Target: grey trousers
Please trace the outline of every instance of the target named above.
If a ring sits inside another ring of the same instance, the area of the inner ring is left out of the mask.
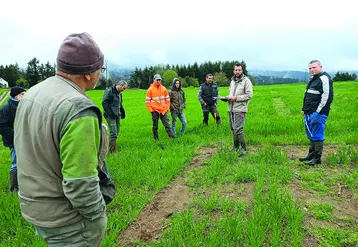
[[[49,247],[87,247],[99,247],[102,245],[102,241],[104,237],[107,223],[107,217],[105,211],[102,216],[97,219],[93,221],[84,218],[78,222],[67,226],[58,227],[54,228],[48,228],[36,226],[35,227],[39,236],[45,240]]]
[[[246,113],[244,112],[229,112],[229,116],[230,128],[235,135],[239,135],[244,133],[244,126],[246,118]]]
[[[107,122],[109,126],[110,132],[110,139],[117,139],[120,129],[120,117],[112,117],[108,116],[106,119]]]

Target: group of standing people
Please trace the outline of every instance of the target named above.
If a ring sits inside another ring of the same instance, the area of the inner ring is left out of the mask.
[[[251,100],[253,93],[252,84],[250,80],[243,72],[243,68],[241,64],[235,64],[233,70],[233,74],[230,84],[228,97],[219,97],[219,89],[217,84],[213,80],[213,74],[207,74],[205,78],[205,82],[200,85],[198,95],[198,99],[201,105],[203,114],[203,124],[208,125],[209,115],[210,112],[217,124],[221,123],[220,115],[217,109],[217,104],[219,99],[228,102],[228,107],[230,126],[234,139],[234,143],[232,151],[241,150],[239,156],[244,156],[246,153],[246,143],[244,133],[244,127],[249,100]],[[160,118],[169,137],[173,138],[176,137],[176,122],[178,117],[182,124],[180,132],[181,136],[185,131],[187,122],[185,117],[184,110],[186,107],[186,100],[184,91],[182,89],[182,85],[179,79],[174,78],[169,94],[167,90],[161,83],[162,81],[161,75],[157,74],[153,76],[153,82],[148,89],[146,97],[146,105],[149,111],[152,115],[153,127],[153,135],[155,140],[158,140],[158,121]],[[170,127],[170,121],[168,113],[170,109],[172,120],[172,124]]]
[[[110,140],[106,127],[103,123],[101,111],[87,95],[86,91],[95,88],[103,71],[104,56],[97,44],[88,33],[77,33],[70,35],[64,39],[58,51],[56,75],[49,78],[33,87],[25,93],[25,88],[12,87],[9,102],[0,109],[0,131],[4,145],[10,148],[12,163],[10,174],[10,191],[18,191],[22,216],[34,225],[38,235],[44,239],[49,246],[100,246],[104,237],[107,224],[106,205],[114,198],[115,188],[104,159],[109,149],[112,153],[117,149],[115,144],[120,126],[120,119],[126,118],[122,102],[122,92],[129,86],[124,81],[106,90],[103,99],[104,116],[110,126]],[[210,112],[218,125],[222,121],[216,107],[219,99],[228,102],[229,121],[233,136],[233,150],[241,149],[241,156],[246,154],[246,143],[244,133],[244,126],[248,109],[248,102],[253,96],[252,85],[240,64],[235,64],[227,97],[219,97],[217,84],[213,83],[213,75],[207,74],[205,83],[200,86],[198,98],[202,106],[204,124],[207,124]],[[312,78],[307,86],[302,110],[307,135],[311,142],[308,155],[301,159],[310,165],[320,164],[322,155],[325,125],[333,98],[332,81],[327,73],[323,72],[318,60],[310,62],[310,71]],[[146,106],[152,115],[154,140],[158,140],[158,121],[161,120],[169,137],[176,137],[176,118],[183,123],[179,134],[184,134],[186,127],[186,121],[184,113],[186,106],[186,99],[180,80],[175,78],[169,91],[161,84],[162,78],[156,73],[146,95]],[[172,118],[171,126],[168,115],[170,110]]]
[[[160,75],[156,74],[153,78],[153,82],[147,91],[146,95],[146,99],[145,103],[148,110],[152,116],[152,128],[154,140],[157,141],[158,139],[158,123],[160,119],[167,133],[170,138],[174,138],[177,136],[176,129],[176,121],[178,117],[182,124],[180,135],[184,134],[186,127],[187,122],[185,117],[184,110],[186,107],[186,101],[185,94],[183,90],[181,81],[177,78],[173,78],[172,86],[169,92],[162,84],[162,79]],[[172,123],[170,126],[170,121],[168,113],[170,111],[172,119]]]

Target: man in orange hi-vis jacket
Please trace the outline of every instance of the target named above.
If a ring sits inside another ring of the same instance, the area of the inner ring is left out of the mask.
[[[158,140],[158,122],[160,118],[164,126],[169,137],[172,138],[176,138],[170,126],[170,120],[168,114],[170,107],[170,98],[167,89],[161,84],[162,80],[161,76],[159,74],[155,74],[153,78],[153,82],[150,86],[147,92],[146,97],[146,106],[152,115],[153,126],[152,128],[155,142]]]

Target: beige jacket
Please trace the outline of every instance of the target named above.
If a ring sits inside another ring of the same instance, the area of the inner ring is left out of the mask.
[[[229,92],[229,97],[232,96],[236,96],[236,101],[229,101],[228,104],[228,111],[231,112],[247,112],[248,110],[248,102],[253,96],[253,89],[252,84],[250,80],[247,76],[243,75],[237,80],[236,81],[234,77],[233,76],[230,83]]]

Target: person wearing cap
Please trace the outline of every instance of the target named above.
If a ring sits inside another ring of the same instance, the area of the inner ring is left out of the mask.
[[[182,88],[182,84],[180,80],[178,78],[174,78],[172,84],[172,86],[169,92],[170,100],[170,109],[172,121],[172,129],[175,136],[176,136],[176,120],[178,117],[181,122],[182,126],[181,125],[180,135],[183,135],[185,131],[187,122],[185,117],[184,110],[186,107],[186,101],[185,94]]]
[[[159,74],[155,74],[153,78],[153,82],[147,91],[146,98],[146,106],[152,115],[152,120],[153,124],[152,129],[155,142],[158,140],[158,123],[159,119],[161,120],[169,137],[172,138],[176,138],[171,128],[168,113],[170,106],[170,98],[167,89],[161,84],[162,80],[161,76]]]
[[[242,64],[235,64],[233,68],[233,76],[230,83],[228,101],[228,110],[229,116],[230,126],[233,136],[233,142],[234,144],[231,151],[236,151],[240,148],[239,158],[246,155],[246,142],[244,132],[244,126],[246,118],[246,114],[248,111],[248,105],[253,96],[253,91],[252,84],[250,80],[244,73]]]
[[[0,108],[0,133],[2,136],[3,146],[10,148],[11,161],[11,165],[9,178],[10,188],[10,192],[18,192],[17,169],[17,162],[16,153],[14,145],[14,122],[17,109],[19,102],[24,95],[26,91],[25,89],[21,87],[15,86],[10,89],[10,97],[7,103]]]
[[[220,116],[216,106],[218,101],[219,92],[218,85],[214,82],[213,81],[213,75],[211,74],[207,74],[206,77],[206,81],[200,85],[198,94],[198,98],[203,110],[203,124],[208,125],[209,113],[210,112],[217,124],[220,124],[221,122]]]
[[[110,129],[110,133],[109,150],[112,153],[116,151],[116,142],[120,129],[120,119],[125,119],[125,112],[123,104],[122,92],[128,88],[128,85],[126,81],[121,80],[115,85],[107,89],[104,94],[102,101],[102,105],[104,110],[104,116],[108,124]]]
[[[99,80],[104,61],[104,56],[97,44],[88,33],[74,33],[64,39],[59,49],[57,57],[57,71],[55,75],[30,88],[21,101],[18,108],[15,121],[15,148],[18,154],[18,167],[19,199],[22,216],[34,225],[38,235],[44,239],[48,246],[100,246],[105,234],[107,222],[105,199],[102,195],[99,180],[99,166],[101,169],[103,158],[98,154],[104,154],[103,149],[107,143],[103,143],[103,137],[107,137],[102,128],[102,113],[93,101],[89,99],[85,92],[95,87]]]
[[[307,138],[310,140],[310,145],[307,156],[299,158],[299,161],[303,162],[307,165],[314,166],[317,164],[321,164],[321,159],[323,151],[325,125],[330,111],[330,107],[334,97],[333,90],[333,83],[329,74],[323,71],[320,61],[316,60],[312,60],[309,64],[309,72],[312,76],[306,87],[303,102],[303,106],[301,112],[304,118],[304,124]]]

